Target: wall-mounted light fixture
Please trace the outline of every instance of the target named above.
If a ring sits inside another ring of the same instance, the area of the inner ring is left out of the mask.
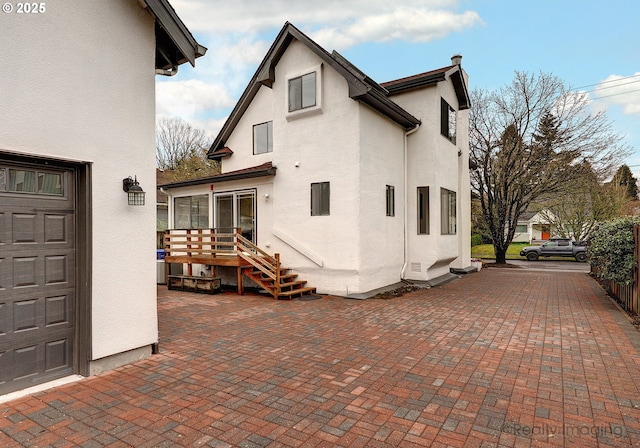
[[[128,205],[145,205],[145,193],[138,183],[137,179],[137,175],[133,180],[130,176],[127,178],[123,179],[123,189],[128,195]]]

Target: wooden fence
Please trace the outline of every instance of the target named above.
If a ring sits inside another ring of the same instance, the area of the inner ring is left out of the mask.
[[[637,265],[634,274],[633,282],[629,285],[619,284],[610,280],[598,279],[608,293],[617,298],[623,308],[636,314],[640,314],[640,263],[638,262],[640,259],[640,226],[634,226],[633,232],[634,240],[634,255]],[[592,272],[597,276],[597,268],[592,267]]]

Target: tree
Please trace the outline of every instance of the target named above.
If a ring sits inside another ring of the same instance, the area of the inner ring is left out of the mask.
[[[625,163],[617,170],[614,176],[612,181],[614,185],[619,187],[623,187],[626,195],[630,200],[638,200],[638,194],[637,179],[633,176],[629,167]]]
[[[172,181],[183,180],[198,177],[203,177],[219,173],[219,164],[214,161],[208,160],[206,156],[207,151],[211,145],[212,141],[203,130],[192,127],[189,123],[178,117],[162,117],[157,120],[156,127],[156,163],[158,168],[165,171],[172,171]]]
[[[621,216],[625,213],[625,208],[629,202],[624,190],[610,183],[603,184],[598,181],[597,177],[588,163],[583,163],[582,171],[566,189],[547,200],[540,202],[542,209],[541,213],[545,220],[551,224],[554,234],[561,237],[572,238],[579,240],[588,240],[593,236],[598,224]]]
[[[562,192],[580,176],[582,163],[589,163],[596,177],[600,179],[612,172],[612,167],[618,165],[628,151],[622,143],[622,137],[612,131],[610,123],[603,112],[589,114],[587,96],[570,92],[558,78],[550,74],[533,75],[516,71],[513,82],[497,91],[475,90],[472,95],[472,108],[470,112],[470,158],[472,189],[479,197],[484,220],[492,239],[496,256],[496,263],[506,263],[506,251],[514,236],[518,218],[534,201]]]

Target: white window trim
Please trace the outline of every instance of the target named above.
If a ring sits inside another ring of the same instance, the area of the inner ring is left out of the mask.
[[[287,74],[285,77],[285,93],[284,97],[285,107],[285,116],[288,121],[312,115],[321,114],[322,112],[322,101],[323,95],[322,88],[323,84],[322,79],[322,63],[313,67],[293,73]],[[317,105],[293,111],[289,111],[289,80],[303,76],[312,72],[316,72],[316,104]]]

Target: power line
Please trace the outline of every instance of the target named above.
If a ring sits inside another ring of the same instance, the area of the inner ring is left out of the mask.
[[[598,86],[602,84],[610,83],[614,82],[618,82],[618,81],[627,79],[636,78],[640,77],[640,73],[638,74],[632,75],[613,80],[605,81],[603,81],[599,83],[593,84],[577,87],[573,90],[575,90],[581,89],[589,87]]]
[[[585,93],[589,93],[602,90],[614,88],[622,86],[631,84],[640,83],[640,80],[634,80],[636,81],[631,81],[624,83],[602,87],[584,91]]]
[[[628,94],[631,93],[640,91],[640,89],[634,89],[636,90],[631,90],[624,92],[617,93],[613,94],[600,96],[594,97],[591,99],[599,99],[611,97],[615,96]]]

